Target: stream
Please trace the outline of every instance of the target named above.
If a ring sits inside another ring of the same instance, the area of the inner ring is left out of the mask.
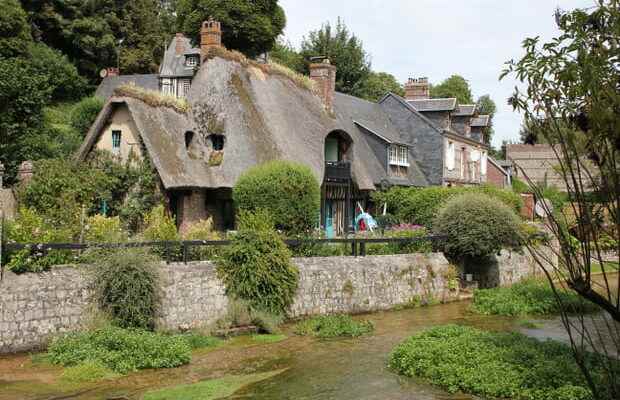
[[[550,338],[566,341],[567,337],[558,318],[535,320],[537,328],[522,328],[517,318],[478,315],[468,312],[469,302],[459,302],[405,310],[375,313],[354,317],[372,320],[376,330],[369,336],[353,339],[323,340],[293,335],[293,325],[284,326],[285,340],[275,343],[258,343],[247,337],[234,338],[218,348],[194,352],[190,365],[172,369],[142,371],[119,378],[78,386],[64,383],[60,378],[62,368],[34,361],[26,354],[0,357],[0,400],[120,399],[139,399],[150,390],[228,376],[285,369],[283,373],[243,388],[226,399],[230,400],[253,399],[280,399],[311,400],[336,399],[342,400],[381,399],[451,400],[474,398],[466,395],[452,395],[417,380],[398,376],[386,368],[389,354],[393,347],[409,336],[426,328],[444,324],[461,324],[488,330],[517,331],[542,339]]]

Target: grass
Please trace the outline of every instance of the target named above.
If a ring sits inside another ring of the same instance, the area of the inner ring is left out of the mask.
[[[390,367],[400,374],[411,377],[420,377],[452,393],[462,392],[486,398],[508,398],[518,400],[588,400],[593,398],[579,369],[569,346],[555,341],[542,342],[518,333],[508,333],[488,332],[468,327],[449,325],[432,328],[408,338],[394,349],[390,356]],[[594,380],[601,389],[605,390],[605,372],[602,359],[586,353],[585,358]],[[611,364],[620,371],[620,362],[607,360]]]
[[[172,399],[179,400],[211,400],[229,397],[242,388],[251,384],[271,378],[285,371],[283,370],[275,370],[277,371],[236,376],[231,376],[200,382],[193,384],[177,386],[149,392],[142,398],[145,400],[168,400]]]
[[[299,322],[295,328],[295,333],[304,336],[315,336],[321,338],[352,337],[357,337],[371,332],[375,329],[370,321],[356,321],[347,315],[329,315],[327,316],[318,316]]]
[[[605,271],[607,274],[612,273],[616,273],[620,272],[620,264],[616,262],[604,262],[603,264],[605,267]],[[591,267],[591,273],[593,274],[602,272],[602,268],[600,263],[596,262],[592,262]]]
[[[119,376],[119,375],[107,367],[102,363],[98,361],[86,361],[86,362],[70,367],[64,369],[61,377],[62,381],[70,383],[83,383],[115,378]]]
[[[480,289],[475,291],[471,308],[476,313],[488,315],[516,316],[537,315],[546,315],[559,314],[561,310],[557,300],[551,287],[546,281],[535,279],[528,279],[508,287],[504,287],[489,289]],[[586,301],[572,291],[558,288],[558,292],[563,306],[571,312],[595,312],[598,308],[594,305]]]
[[[279,342],[284,340],[288,337],[287,336],[282,334],[261,334],[257,335],[252,335],[252,340],[256,341],[254,342],[262,343],[266,344]]]
[[[186,113],[189,109],[189,105],[185,99],[180,98],[170,95],[165,95],[157,91],[145,89],[132,84],[127,84],[117,87],[114,91],[115,96],[130,97],[140,100],[153,107],[165,107],[170,108],[180,113]]]

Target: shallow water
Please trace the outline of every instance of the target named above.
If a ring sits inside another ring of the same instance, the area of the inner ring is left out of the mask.
[[[481,316],[468,312],[468,301],[399,311],[384,312],[355,317],[370,320],[376,325],[373,334],[362,338],[339,340],[321,340],[293,335],[291,326],[285,328],[288,338],[282,342],[266,344],[258,343],[247,337],[237,338],[216,349],[196,352],[189,365],[175,369],[138,372],[122,378],[84,385],[68,385],[60,379],[62,368],[32,362],[29,355],[0,357],[0,400],[23,399],[27,400],[94,399],[140,399],[144,393],[150,390],[232,375],[286,369],[282,374],[244,388],[227,399],[282,399],[311,400],[336,399],[344,400],[379,399],[453,400],[474,398],[466,395],[452,395],[419,381],[401,377],[388,370],[387,363],[391,349],[405,338],[428,327],[452,323],[467,325],[489,330],[518,331],[540,338],[568,339],[558,318],[536,321],[541,329],[523,329],[518,324],[518,319],[493,316]]]

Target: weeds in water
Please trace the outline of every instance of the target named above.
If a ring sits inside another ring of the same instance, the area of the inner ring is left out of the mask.
[[[322,338],[349,337],[357,337],[372,332],[374,328],[373,324],[369,321],[356,321],[348,315],[329,315],[327,316],[319,316],[308,319],[298,323],[295,328],[295,333],[304,336],[314,336]]]

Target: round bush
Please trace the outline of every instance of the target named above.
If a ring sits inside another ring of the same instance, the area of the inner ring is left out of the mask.
[[[252,309],[278,314],[284,314],[292,302],[298,283],[298,270],[291,262],[291,253],[273,228],[267,212],[259,212],[255,215],[240,213],[240,228],[237,234],[232,238],[232,244],[225,249],[224,254],[218,261],[218,272],[225,285],[227,295],[233,299],[245,300]]]
[[[473,194],[469,193],[455,197],[448,201],[440,211],[432,226],[435,233],[447,237],[443,242],[443,251],[449,256],[459,259],[482,257],[495,253],[506,247],[513,248],[518,247],[520,243],[519,226],[519,219],[512,209],[500,201],[483,194]]]
[[[154,325],[154,320],[159,302],[159,294],[158,275],[155,265],[157,258],[142,249],[120,249],[109,253],[98,252],[91,257],[96,260],[92,273],[92,280],[96,302],[100,309],[109,316],[114,324],[124,328],[133,328],[152,329]]]
[[[70,124],[83,138],[86,134],[94,122],[97,116],[104,106],[104,101],[98,97],[94,96],[92,97],[88,97],[81,100],[74,106],[70,116]]]
[[[276,227],[290,233],[300,233],[312,229],[318,219],[320,207],[320,186],[310,168],[299,164],[283,161],[275,161],[260,165],[249,170],[240,177],[233,191],[233,198],[238,210],[252,212],[259,210],[266,210],[272,215]]]

